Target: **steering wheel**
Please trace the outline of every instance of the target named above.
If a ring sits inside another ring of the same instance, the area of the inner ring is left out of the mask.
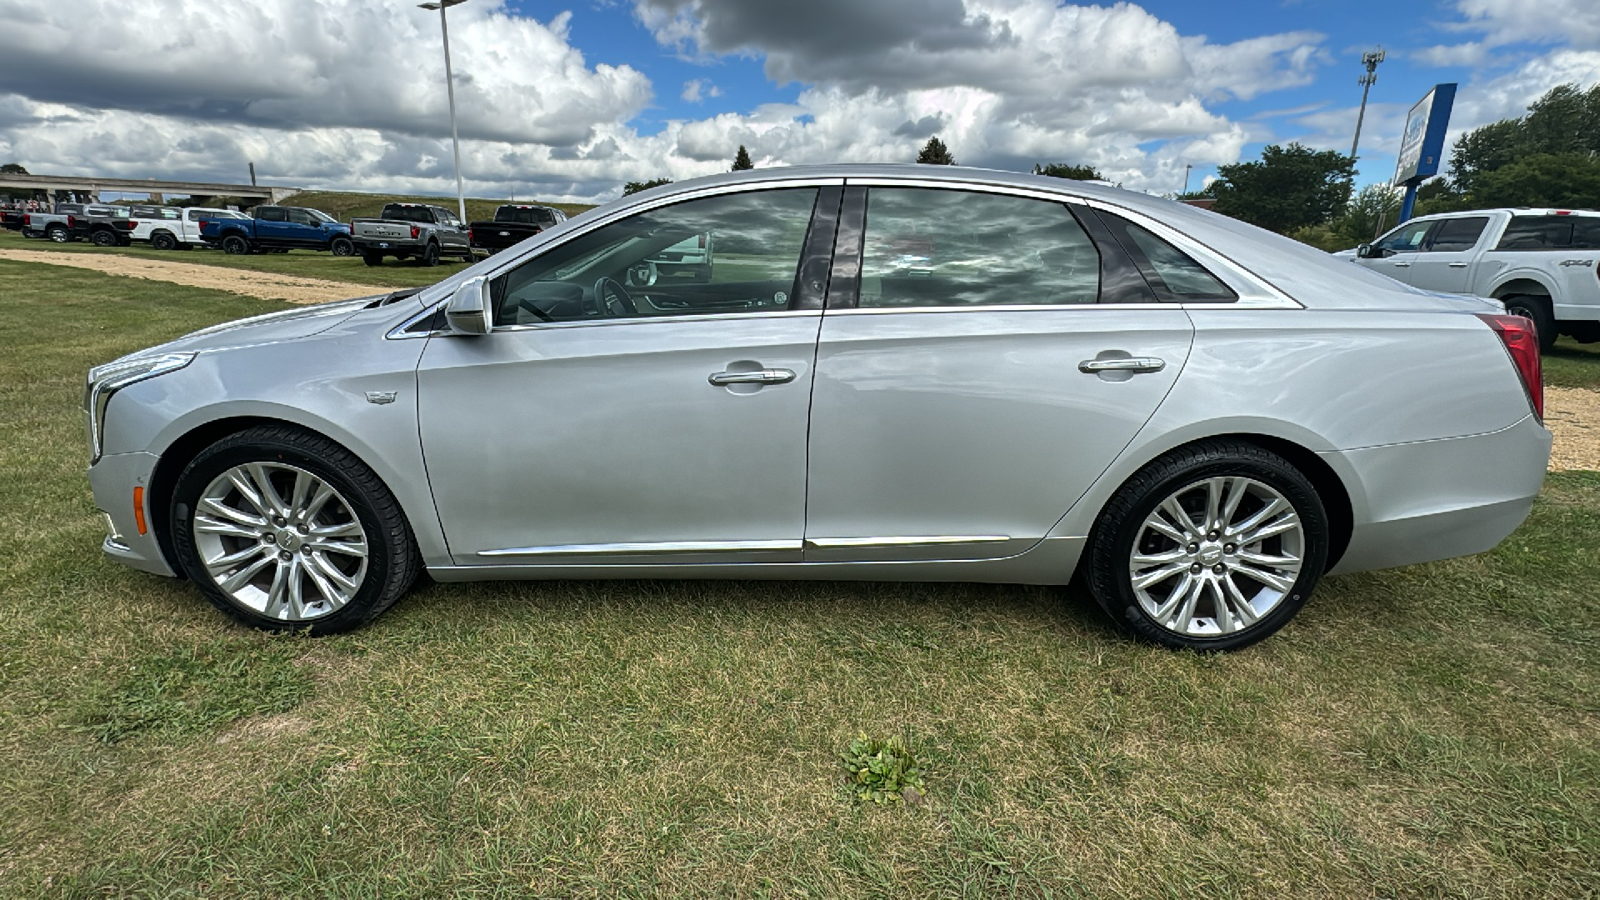
[[[634,316],[639,315],[637,307],[623,285],[615,279],[604,275],[596,281],[593,291],[592,303],[596,311],[603,315],[611,317]]]

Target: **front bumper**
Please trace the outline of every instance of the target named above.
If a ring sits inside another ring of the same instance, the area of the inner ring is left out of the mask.
[[[158,457],[149,453],[135,452],[106,455],[88,469],[88,476],[96,505],[107,518],[110,532],[102,545],[103,552],[110,558],[139,570],[168,577],[177,577],[161,551],[155,530],[156,516],[150,505],[148,489]],[[145,488],[144,517],[147,526],[145,534],[140,534],[133,500],[136,487]]]
[[[1355,499],[1355,520],[1350,545],[1330,575],[1402,566],[1490,551],[1525,521],[1541,488],[1547,469],[1553,436],[1531,414],[1510,428],[1487,434],[1385,446],[1332,454],[1351,469],[1365,496]]]

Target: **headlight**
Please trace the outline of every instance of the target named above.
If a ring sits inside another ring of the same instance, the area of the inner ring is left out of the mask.
[[[83,407],[87,415],[91,453],[91,465],[98,461],[102,454],[103,433],[106,410],[110,398],[117,391],[132,384],[184,368],[192,362],[196,353],[171,353],[154,356],[117,361],[92,368],[88,374]]]

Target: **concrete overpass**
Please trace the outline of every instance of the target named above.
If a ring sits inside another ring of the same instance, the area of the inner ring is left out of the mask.
[[[146,193],[156,202],[163,201],[166,194],[184,195],[192,197],[233,197],[241,199],[246,206],[279,202],[300,189],[289,187],[178,181],[67,176],[0,174],[0,191],[42,191],[53,204],[59,195],[74,194],[86,195],[90,201],[99,201],[101,192]]]

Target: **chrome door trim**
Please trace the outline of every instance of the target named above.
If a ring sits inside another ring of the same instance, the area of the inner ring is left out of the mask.
[[[805,543],[818,549],[918,546],[930,545],[1003,542],[1011,540],[1011,536],[999,535],[946,535],[940,536],[843,537],[825,538],[806,538]]]
[[[690,541],[557,545],[480,551],[475,555],[490,558],[620,554],[621,555],[777,551],[797,551],[803,548],[800,540],[758,540],[754,541]]]
[[[1109,371],[1125,371],[1143,373],[1162,371],[1167,366],[1163,359],[1152,357],[1126,357],[1088,360],[1078,363],[1078,371],[1089,374]]]
[[[793,382],[797,376],[794,371],[787,369],[769,369],[755,371],[739,372],[724,371],[708,375],[708,383],[717,386],[737,384],[783,384]]]

